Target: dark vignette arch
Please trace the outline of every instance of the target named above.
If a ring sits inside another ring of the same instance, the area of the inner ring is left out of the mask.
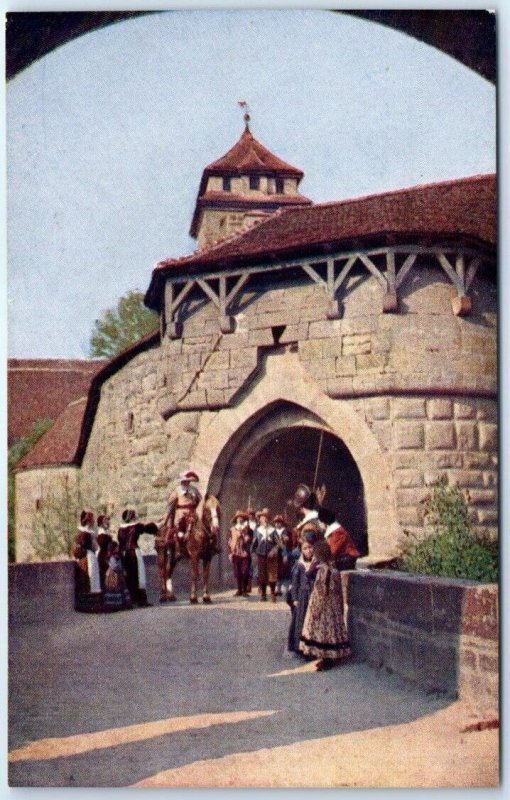
[[[484,10],[446,10],[420,11],[410,10],[342,11],[334,9],[333,13],[346,13],[388,26],[407,34],[448,54],[491,82],[496,83],[496,15]],[[129,11],[123,12],[13,12],[6,14],[6,78],[10,79],[34,62],[54,49],[79,36],[110,24],[145,14],[170,13],[158,11]]]

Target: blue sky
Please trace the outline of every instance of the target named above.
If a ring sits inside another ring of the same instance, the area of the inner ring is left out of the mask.
[[[301,191],[316,202],[336,200],[427,182],[495,171],[495,88],[449,56],[389,28],[327,11],[287,9],[278,11],[191,11],[162,13],[120,23],[82,37],[54,51],[15,78],[7,87],[8,275],[8,356],[13,357],[88,357],[90,335],[96,318],[130,289],[146,290],[154,263],[161,258],[183,255],[195,249],[188,232],[202,169],[229,149],[243,132],[242,113],[236,102],[242,98],[250,102],[253,135],[279,156],[305,171]]]

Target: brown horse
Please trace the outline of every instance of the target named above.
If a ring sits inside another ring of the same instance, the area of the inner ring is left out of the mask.
[[[197,603],[197,584],[200,570],[199,565],[202,560],[203,596],[203,602],[208,603],[212,602],[208,591],[208,583],[211,560],[216,551],[216,546],[219,540],[220,522],[220,506],[217,498],[212,495],[206,494],[197,507],[196,511],[191,513],[183,521],[183,528],[179,531],[178,527],[170,528],[162,526],[156,539],[155,545],[158,555],[158,564],[160,579],[160,602],[176,601],[176,597],[173,591],[172,576],[178,560],[178,551],[181,546],[178,542],[178,534],[184,534],[182,540],[186,547],[190,559],[192,576],[190,603]]]

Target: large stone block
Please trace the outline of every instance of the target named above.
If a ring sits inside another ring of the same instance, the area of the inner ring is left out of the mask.
[[[464,421],[460,422],[456,422],[455,425],[457,443],[457,447],[459,450],[470,451],[474,451],[478,449],[478,431],[477,424],[473,421]]]
[[[375,420],[386,420],[390,418],[391,410],[391,404],[389,398],[378,397],[368,399],[365,406],[367,418]]]
[[[207,359],[207,370],[225,370],[229,368],[230,364],[230,352],[227,350],[220,350],[211,353]]]
[[[480,450],[485,451],[498,451],[498,428],[497,424],[486,422],[479,422],[479,442]]]
[[[426,418],[426,402],[424,398],[395,398],[393,405],[393,414],[395,419],[411,419]]]
[[[460,488],[473,487],[479,487],[483,486],[483,476],[481,471],[477,470],[451,470],[448,474],[449,484],[459,486]]]
[[[356,374],[356,363],[355,356],[345,356],[336,358],[335,367],[337,375],[341,376],[354,375]]]
[[[496,587],[483,586],[469,588],[465,594],[463,606],[462,623],[460,633],[467,636],[497,641],[499,637],[499,621],[498,598]]]
[[[423,487],[424,483],[424,476],[422,472],[418,470],[404,469],[396,470],[395,477],[395,482],[397,487],[406,488],[416,488]]]
[[[472,402],[466,401],[456,400],[453,405],[454,411],[454,417],[457,419],[476,419],[476,409]]]
[[[422,449],[424,446],[424,425],[419,422],[414,422],[406,420],[398,420],[395,424],[395,445],[397,449]]]
[[[441,399],[435,398],[427,402],[427,410],[429,419],[436,420],[434,419],[444,420],[448,420],[452,418],[453,414],[453,404],[451,400],[447,399]]]
[[[354,334],[352,335],[346,335],[342,337],[343,353],[345,355],[358,355],[371,353],[371,335],[358,335]]]
[[[454,425],[450,422],[436,422],[427,423],[425,427],[425,445],[428,450],[447,450],[455,448],[455,432]]]
[[[382,372],[387,362],[386,354],[376,353],[368,353],[355,356],[357,370],[369,372]]]

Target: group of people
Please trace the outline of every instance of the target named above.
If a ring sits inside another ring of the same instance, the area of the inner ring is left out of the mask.
[[[341,571],[353,568],[360,554],[352,538],[333,513],[322,507],[316,493],[303,483],[295,491],[293,504],[300,521],[291,529],[283,514],[272,516],[267,507],[256,513],[253,509],[235,511],[227,539],[228,554],[237,586],[235,596],[247,597],[256,583],[262,603],[268,600],[268,587],[272,603],[283,594],[292,611],[287,644],[289,652],[316,661],[317,670],[325,669],[351,655],[345,623]],[[196,473],[189,471],[180,476],[180,484],[170,495],[166,515],[159,524],[140,522],[133,508],[124,509],[115,540],[110,530],[110,518],[105,513],[98,516],[96,530],[92,511],[82,511],[73,553],[76,564],[76,609],[82,611],[113,611],[127,608],[148,606],[146,574],[139,538],[145,532],[157,537],[162,525],[170,522],[179,533],[184,533],[186,526],[182,524],[196,509],[202,497],[192,484],[198,481]],[[219,541],[211,541],[212,552],[219,552]]]
[[[142,552],[139,546],[139,537],[145,533],[156,535],[158,528],[155,523],[143,523],[139,521],[135,510],[127,508],[122,512],[122,521],[115,539],[110,530],[110,517],[104,513],[97,517],[97,529],[93,512],[88,510],[82,510],[80,517],[80,523],[73,549],[73,556],[75,560],[75,607],[77,611],[94,612],[105,612],[131,608],[134,606],[145,607],[150,605],[147,598],[145,565]]]
[[[261,601],[266,601],[268,585],[272,601],[283,592],[291,610],[291,619],[287,644],[289,652],[316,661],[316,670],[324,670],[351,655],[345,623],[341,571],[353,568],[360,553],[348,531],[340,524],[333,513],[321,507],[315,492],[303,483],[295,491],[293,503],[300,519],[297,525],[290,531],[282,514],[272,518],[267,507],[256,513],[251,509],[235,512],[228,536],[229,555],[237,585],[236,597],[250,595],[252,581],[256,576]]]
[[[227,541],[229,558],[237,585],[235,596],[249,596],[255,583],[257,583],[261,601],[267,601],[267,590],[269,586],[271,600],[275,602],[278,595],[288,588],[293,564],[299,556],[299,550],[292,531],[287,527],[284,516],[279,514],[272,519],[269,509],[265,508],[258,512],[250,508],[246,511],[237,510],[233,518]]]

